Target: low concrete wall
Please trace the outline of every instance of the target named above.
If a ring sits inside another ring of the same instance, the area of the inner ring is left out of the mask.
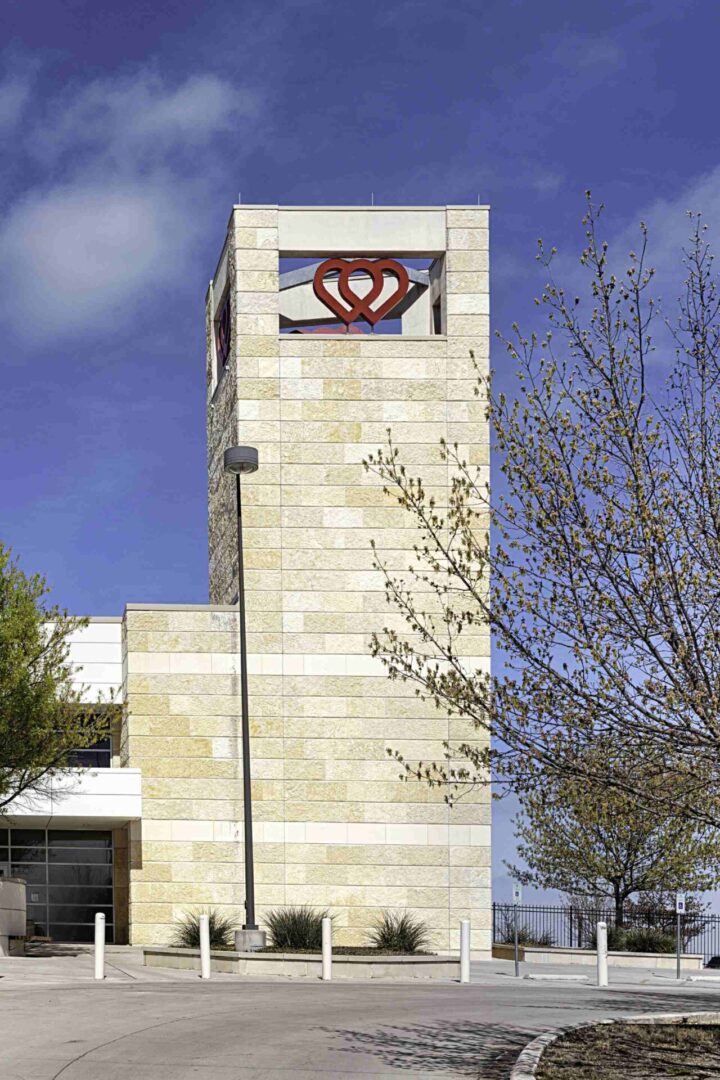
[[[397,956],[387,955],[376,958],[366,955],[341,954],[333,956],[333,977],[341,979],[374,979],[399,980],[418,979],[457,980],[459,976],[459,959],[448,955],[416,956]],[[243,975],[321,978],[321,959],[320,954],[246,953],[218,950],[211,950],[211,966],[213,971]],[[200,950],[166,947],[144,947],[144,966],[200,970]]]
[[[26,887],[24,879],[8,878],[0,878],[0,956],[6,956],[9,952],[9,938],[14,937],[24,937],[26,933],[27,920],[26,907]]]
[[[492,959],[510,960],[514,960],[514,946],[510,944],[500,943],[494,943],[492,947]],[[525,960],[525,947],[519,944],[518,949],[518,958],[520,962]]]
[[[521,960],[527,963],[578,965],[596,965],[596,952],[588,949],[578,949],[522,946],[519,951]],[[608,964],[615,967],[640,968],[663,970],[676,970],[676,955],[668,953],[647,953],[616,951],[608,951]],[[704,959],[702,954],[682,954],[681,963],[683,971],[699,971],[703,969]],[[513,945],[495,944],[493,948],[493,958],[498,959],[514,959]]]

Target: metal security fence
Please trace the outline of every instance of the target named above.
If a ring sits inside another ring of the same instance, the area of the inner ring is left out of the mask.
[[[509,943],[513,941],[515,913],[517,909],[518,935],[520,944],[562,948],[578,948],[593,949],[595,945],[595,928],[598,921],[608,923],[610,948],[613,948],[613,934],[616,924],[615,910],[543,905],[515,905],[508,903],[493,903],[493,943]],[[720,966],[720,915],[689,912],[681,917],[683,947],[685,951],[703,954],[705,965]],[[636,939],[649,941],[666,939],[668,948],[661,951],[673,951],[677,917],[674,911],[643,911],[627,910],[623,915],[622,926],[625,931],[646,932],[635,934]],[[657,951],[657,947],[649,947],[638,951]]]

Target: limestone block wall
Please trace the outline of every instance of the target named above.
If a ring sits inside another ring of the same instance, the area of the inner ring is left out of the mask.
[[[238,821],[242,822],[242,786],[239,777],[239,705],[237,681],[237,612],[232,609],[129,606],[125,613],[123,628],[123,721],[122,764],[143,770],[143,820],[129,825],[129,893],[126,913],[131,944],[169,942],[174,920],[183,913],[207,904],[240,914],[244,897],[242,849]],[[264,746],[262,722],[257,721],[253,733],[258,756],[274,752]]]
[[[277,439],[276,426],[279,422],[278,373],[278,289],[279,267],[277,207],[236,208],[232,216],[217,273],[206,298],[206,365],[209,501],[209,542],[210,598],[213,603],[227,603],[237,598],[237,563],[235,540],[235,486],[222,475],[223,450],[254,432],[256,438],[271,442]],[[279,478],[276,474],[274,488],[268,487],[271,474],[264,467],[274,463],[267,457],[263,461],[263,491],[252,496],[257,508],[249,528],[263,528],[262,541],[278,541],[261,556],[260,545],[249,536],[246,563],[248,591],[276,592],[279,579],[268,576],[279,569],[279,538],[272,530],[278,528]],[[215,358],[213,316],[228,291],[233,311],[232,354],[224,372],[219,375]],[[256,570],[266,571],[259,582]]]
[[[263,858],[258,857],[258,899],[261,910],[276,903],[307,903],[333,910],[340,943],[363,942],[370,922],[384,908],[410,908],[431,923],[438,948],[456,944],[459,918],[472,918],[475,949],[490,948],[490,806],[487,791],[461,801],[450,812],[439,794],[418,783],[402,783],[387,748],[424,760],[441,755],[443,740],[475,734],[418,701],[411,688],[388,680],[382,667],[368,656],[369,635],[385,625],[400,625],[398,616],[386,607],[381,577],[372,567],[371,538],[390,568],[405,569],[416,537],[408,517],[384,495],[379,480],[363,471],[362,460],[385,443],[388,426],[404,459],[443,503],[451,480],[439,452],[440,438],[459,443],[472,462],[488,465],[488,439],[483,403],[474,396],[475,374],[469,352],[484,369],[488,361],[488,209],[446,208],[444,238],[444,334],[420,336],[278,334],[278,264],[284,244],[276,207],[237,207],[233,212],[223,259],[237,319],[230,368],[218,381],[210,343],[208,359],[209,506],[211,599],[216,603],[235,601],[236,583],[233,487],[221,472],[222,448],[236,441],[258,446],[261,469],[243,484],[252,718],[264,746],[253,744],[255,817]],[[489,664],[489,640],[486,634],[464,645],[477,664]],[[218,300],[214,284],[209,291],[208,318]],[[386,254],[412,254],[412,237],[404,250]]]
[[[114,926],[114,938],[115,944],[127,944],[129,939],[129,867],[128,862],[129,826],[113,829],[113,859],[114,865],[113,876]]]

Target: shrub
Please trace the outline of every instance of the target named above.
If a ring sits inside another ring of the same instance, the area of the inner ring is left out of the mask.
[[[626,931],[624,949],[631,952],[672,953],[676,951],[676,940],[673,934],[654,928],[631,928]]]
[[[657,928],[635,927],[617,927],[610,924],[607,931],[609,951],[664,953],[675,953],[676,946],[675,935]],[[593,929],[590,946],[593,950],[597,948],[596,933]]]
[[[274,947],[289,951],[320,951],[322,947],[322,919],[328,916],[327,909],[319,912],[308,906],[277,908],[266,916],[266,922]]]
[[[369,935],[371,944],[377,948],[388,951],[410,954],[426,950],[431,943],[431,936],[429,928],[426,923],[406,912],[401,914],[394,914],[388,911],[384,911],[372,927]]]
[[[609,951],[625,951],[628,947],[626,944],[626,935],[627,931],[622,927],[618,927],[612,923],[607,924],[607,947]],[[597,934],[595,925],[594,924],[590,936],[590,942],[589,947],[593,950],[597,950]]]
[[[518,926],[518,943],[520,946],[537,947],[552,947],[554,943],[553,935],[548,931],[536,933],[526,926]],[[510,920],[508,924],[501,933],[502,944],[514,944],[514,928]]]
[[[552,947],[554,943],[553,935],[548,931],[538,933],[534,933],[525,927],[519,928],[519,944],[526,945],[529,947]]]
[[[548,930],[536,931],[525,925],[518,925],[518,942],[520,946],[552,947],[554,943],[553,934]],[[504,944],[514,944],[514,916],[506,912],[501,912],[501,918],[496,928],[496,942]]]
[[[173,933],[172,944],[177,947],[192,948],[200,948],[200,915],[207,914],[209,918],[209,935],[211,948],[231,948],[234,944],[234,932],[238,924],[234,917],[222,914],[215,909],[210,910],[187,913],[178,920]]]

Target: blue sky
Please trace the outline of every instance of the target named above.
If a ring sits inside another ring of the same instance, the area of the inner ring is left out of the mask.
[[[369,203],[450,203],[482,201],[492,203],[492,321],[501,329],[526,316],[542,282],[534,262],[536,239],[542,235],[565,251],[578,250],[585,187],[607,202],[607,235],[626,249],[641,216],[651,223],[653,259],[662,263],[686,235],[685,209],[702,209],[710,222],[720,220],[720,149],[715,131],[717,48],[720,8],[706,0],[608,1],[602,5],[530,0],[405,0],[343,4],[319,0],[279,0],[265,4],[222,1],[40,3],[7,3],[4,14],[6,48],[0,54],[0,170],[3,212],[0,222],[0,477],[0,537],[15,548],[27,568],[46,572],[60,602],[81,613],[118,614],[126,601],[203,602],[207,594],[204,415],[203,298],[233,201],[283,203]],[[494,357],[501,383],[507,379],[504,353]],[[503,825],[497,855],[510,836]]]

